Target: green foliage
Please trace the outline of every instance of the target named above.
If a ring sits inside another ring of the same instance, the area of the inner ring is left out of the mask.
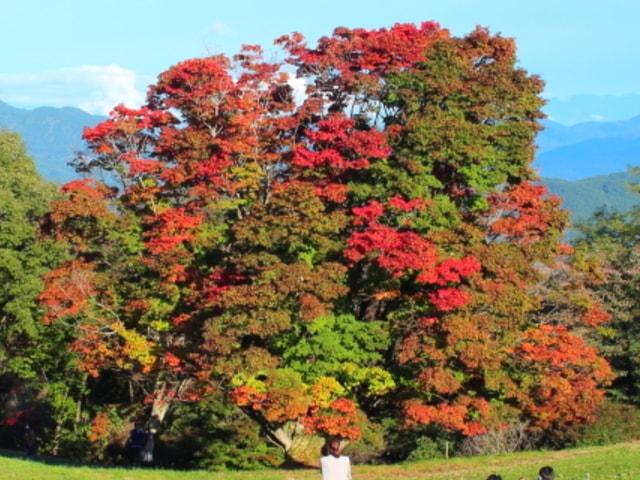
[[[355,441],[349,443],[344,450],[344,454],[349,456],[353,464],[375,463],[379,463],[383,457],[387,448],[385,437],[385,431],[383,425],[375,423],[369,421],[364,423],[362,429],[362,437]]]
[[[632,441],[640,439],[640,410],[637,406],[609,401],[603,404],[597,413],[597,420],[591,425],[572,428],[567,433],[567,438],[571,444],[578,446],[585,446],[606,445]]]
[[[296,330],[288,332],[274,341],[276,347],[282,351],[283,359],[287,365],[303,374],[306,379],[311,381],[322,376],[336,376],[344,374],[348,376],[358,376],[357,372],[353,371],[353,365],[358,366],[375,365],[381,361],[383,353],[389,346],[389,336],[382,321],[361,322],[352,315],[343,315],[330,315],[319,318],[308,324],[300,324]]]
[[[56,198],[55,187],[39,177],[18,135],[0,131],[0,286],[0,375],[23,392],[18,401],[0,406],[0,418],[17,418],[16,428],[23,428],[25,421],[38,426],[38,434],[42,436],[40,448],[44,452],[64,453],[82,456],[75,447],[66,448],[72,443],[83,442],[84,431],[78,420],[78,399],[84,392],[84,378],[75,368],[74,359],[67,346],[74,333],[69,325],[62,323],[49,327],[43,325],[37,298],[43,289],[42,276],[64,257],[62,246],[53,239],[44,239],[41,234],[41,224],[52,200]]]
[[[416,446],[409,454],[407,458],[408,461],[412,461],[427,460],[439,458],[444,458],[445,454],[445,449],[443,442],[439,442],[427,437],[419,437],[416,442]]]
[[[39,310],[35,299],[42,289],[41,278],[48,268],[56,264],[62,252],[53,241],[40,241],[39,222],[48,209],[49,201],[54,198],[55,191],[53,186],[40,179],[30,158],[26,155],[24,145],[17,135],[6,132],[0,132],[0,286],[0,339],[0,370],[17,368],[25,375],[34,374],[25,371],[26,364],[23,359],[16,358],[17,352],[12,349],[14,345],[37,338],[41,332],[38,318]]]
[[[593,267],[600,276],[600,281],[593,285],[613,319],[599,330],[596,340],[618,374],[610,394],[622,401],[640,404],[640,315],[640,208],[626,213],[608,212],[600,209],[587,223],[579,225],[581,236],[576,243],[576,247],[584,263]]]
[[[389,184],[410,198],[425,195],[425,189],[449,191],[452,182],[475,193],[469,198],[464,197],[470,210],[483,210],[487,208],[486,194],[495,191],[498,186],[514,179],[530,177],[529,167],[532,143],[536,132],[533,122],[543,101],[538,97],[538,78],[528,77],[524,71],[513,68],[513,63],[508,58],[508,46],[487,64],[481,63],[472,69],[463,46],[467,38],[452,42],[437,42],[428,55],[428,59],[417,70],[392,76],[387,84],[385,102],[400,109],[407,118],[407,131],[400,137],[397,151],[403,162],[412,162],[414,171],[410,176],[406,170],[402,179],[389,176]],[[487,40],[476,31],[469,36],[476,35],[479,43]],[[500,99],[493,102],[482,102],[484,98]],[[489,79],[498,76],[502,77],[500,83]]]
[[[159,465],[172,468],[192,468],[212,470],[243,469],[258,469],[280,465],[284,460],[281,449],[277,448],[262,436],[259,426],[233,405],[227,403],[218,395],[212,395],[195,404],[180,404],[173,412],[167,429],[162,432],[158,448]]]

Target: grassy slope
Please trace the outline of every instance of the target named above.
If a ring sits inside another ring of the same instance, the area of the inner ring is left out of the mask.
[[[355,467],[354,480],[390,480],[394,479],[411,480],[416,479],[445,480],[484,480],[490,473],[499,472],[505,480],[515,480],[523,477],[529,480],[535,479],[537,470],[545,464],[552,464],[558,473],[557,480],[640,480],[640,442],[609,446],[575,449],[553,452],[531,452],[506,455],[455,459],[423,462],[391,466],[371,466]],[[135,470],[53,466],[0,456],[0,475],[3,480],[194,480],[296,480],[319,479],[319,473],[313,470],[224,473]]]

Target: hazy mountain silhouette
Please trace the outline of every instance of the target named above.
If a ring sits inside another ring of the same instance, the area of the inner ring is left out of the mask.
[[[572,180],[576,180],[624,171],[630,166],[640,165],[640,115],[627,120],[614,122],[590,122],[567,126],[549,121],[543,122],[545,128],[539,135],[537,139],[539,150],[534,164],[542,176]]]
[[[67,164],[73,157],[75,152],[84,149],[84,144],[81,138],[83,127],[92,126],[103,120],[104,117],[92,115],[80,109],[68,107],[64,108],[43,107],[30,110],[16,108],[0,101],[0,128],[11,130],[20,134],[26,143],[28,151],[33,158],[40,172],[46,179],[58,182],[65,182],[74,177],[75,173]]]

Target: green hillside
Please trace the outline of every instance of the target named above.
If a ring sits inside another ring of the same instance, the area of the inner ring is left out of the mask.
[[[355,467],[353,474],[355,480],[387,480],[400,478],[406,480],[428,479],[435,480],[483,480],[491,473],[500,473],[504,480],[513,480],[521,478],[534,479],[539,468],[545,465],[552,465],[557,472],[557,480],[634,480],[640,478],[640,442],[595,447],[548,452],[531,452],[490,456],[428,461],[390,466],[369,466]],[[0,468],[3,480],[192,480],[315,480],[319,478],[318,470],[274,470],[247,472],[226,472],[216,473],[200,471],[184,472],[157,470],[135,470],[54,466],[22,460],[0,457]]]
[[[583,221],[590,217],[592,213],[603,206],[610,210],[623,211],[629,211],[633,206],[640,205],[640,196],[629,189],[630,183],[640,183],[640,176],[633,176],[625,172],[604,176],[600,176],[574,181],[550,178],[543,178],[540,182],[546,185],[551,193],[560,196],[563,200],[563,207],[570,211],[573,223]]]

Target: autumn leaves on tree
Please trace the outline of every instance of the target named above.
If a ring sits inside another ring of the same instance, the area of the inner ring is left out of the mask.
[[[161,74],[141,109],[115,108],[110,119],[84,132],[91,153],[77,160],[78,170],[104,180],[79,180],[66,184],[47,221],[50,234],[67,245],[70,259],[47,275],[42,296],[46,323],[72,322],[77,336],[72,345],[82,369],[95,378],[110,370],[128,381],[161,421],[173,402],[201,401],[218,391],[262,426],[267,435],[296,460],[296,443],[318,434],[358,440],[365,425],[389,416],[401,417],[407,428],[431,424],[469,437],[525,420],[534,431],[589,421],[611,376],[610,368],[586,342],[590,330],[607,319],[587,289],[576,288],[583,274],[560,238],[567,219],[557,200],[536,184],[531,164],[540,113],[542,82],[516,66],[514,42],[478,28],[466,37],[454,37],[433,22],[372,30],[338,28],[311,48],[298,33],[277,39],[287,58],[282,64],[264,61],[260,46],[246,46],[232,59],[220,56],[183,61]],[[294,76],[307,89],[301,97],[291,87]]]

